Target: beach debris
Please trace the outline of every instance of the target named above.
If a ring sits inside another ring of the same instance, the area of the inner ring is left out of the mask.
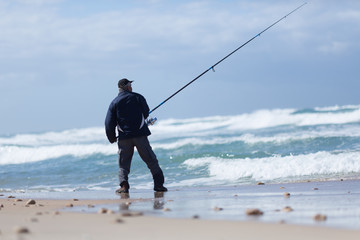
[[[137,216],[141,216],[144,214],[141,212],[125,212],[121,214],[123,217],[132,217]]]
[[[168,212],[166,211],[171,211],[171,209],[169,208],[163,208],[163,211]]]
[[[36,203],[36,201],[32,199],[30,199],[25,203],[28,205],[35,205]]]
[[[7,197],[9,198],[16,198],[16,197],[11,195],[9,196]]]
[[[317,214],[312,218],[316,221],[326,221],[327,220],[327,216],[322,214]]]
[[[290,197],[290,193],[288,192],[286,192],[282,195],[286,198],[289,198]]]
[[[98,211],[99,214],[103,214],[107,213],[108,209],[104,208],[100,208]]]
[[[317,188],[313,188],[313,190],[320,190]]]
[[[67,204],[66,207],[73,207],[74,205],[70,203],[71,204]]]
[[[287,206],[283,208],[282,211],[285,212],[290,212],[295,211],[289,206]]]
[[[14,232],[18,234],[25,234],[30,233],[29,229],[27,227],[17,226],[18,227],[14,227]]]
[[[115,223],[124,223],[124,220],[120,218],[116,218],[115,221]]]
[[[258,182],[257,185],[264,185],[266,184],[262,182]]]
[[[220,207],[214,207],[213,210],[216,211],[222,211],[224,209]]]
[[[246,211],[246,215],[251,216],[259,216],[263,215],[263,212],[259,209],[247,209]]]
[[[79,199],[74,198],[73,201],[79,201]]]
[[[38,222],[38,219],[36,218],[30,218],[30,221],[33,222]]]

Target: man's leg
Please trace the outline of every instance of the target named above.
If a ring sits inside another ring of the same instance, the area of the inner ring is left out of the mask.
[[[144,137],[138,137],[133,139],[138,152],[143,161],[146,163],[152,174],[154,182],[154,190],[157,191],[167,191],[167,189],[163,186],[164,182],[164,176],[162,170],[159,165],[157,158],[151,147],[147,137],[143,136]]]
[[[118,149],[119,149],[118,153],[119,159],[118,157],[119,169],[119,182],[121,187],[127,189],[127,191],[130,187],[130,186],[128,182],[128,175],[130,172],[130,170],[132,158],[134,151],[134,146],[132,140],[133,139],[126,139],[124,140],[119,140],[118,143]]]

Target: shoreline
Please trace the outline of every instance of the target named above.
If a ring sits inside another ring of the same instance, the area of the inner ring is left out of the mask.
[[[113,194],[111,198],[95,199],[73,198],[68,195],[67,199],[46,199],[34,198],[36,204],[26,204],[30,196],[26,194],[0,193],[0,234],[0,239],[13,239],[20,235],[25,239],[117,239],[121,236],[133,239],[200,239],[232,239],[236,238],[257,239],[304,239],[304,237],[311,239],[358,239],[360,232],[360,225],[346,226],[360,219],[359,190],[359,180],[277,184],[225,187],[179,189],[171,190],[163,195],[157,195],[150,191],[136,191],[130,192],[130,198],[121,198]],[[257,208],[262,211],[264,215],[254,216],[247,216],[245,211],[250,208]],[[326,215],[328,219],[316,222],[313,218],[316,212]],[[282,210],[288,205],[293,211],[286,212]],[[8,198],[10,194],[18,195],[14,198]],[[27,229],[29,233],[18,233]],[[284,195],[289,192],[289,196]]]

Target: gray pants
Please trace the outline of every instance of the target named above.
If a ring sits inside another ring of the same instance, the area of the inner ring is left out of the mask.
[[[130,172],[131,163],[134,151],[134,147],[136,147],[139,154],[142,159],[150,170],[153,177],[154,183],[154,187],[159,187],[163,186],[164,182],[164,178],[163,173],[160,167],[156,156],[152,149],[148,140],[147,135],[139,137],[121,140],[118,141],[119,155],[119,178],[120,186],[125,183],[128,183],[128,175]]]

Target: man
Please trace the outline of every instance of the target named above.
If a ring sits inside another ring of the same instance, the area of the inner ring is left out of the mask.
[[[110,143],[118,142],[119,168],[119,176],[120,188],[115,192],[119,194],[124,193],[128,193],[130,186],[128,180],[128,175],[130,172],[132,158],[134,151],[135,146],[140,156],[150,170],[154,181],[154,190],[158,192],[164,192],[168,190],[163,186],[164,182],[164,176],[157,159],[151,147],[147,138],[151,133],[145,121],[149,114],[149,108],[145,99],[142,95],[132,92],[132,82],[125,78],[118,81],[119,94],[111,103],[108,110],[105,122],[105,128],[107,137]],[[118,131],[118,138],[115,132],[116,126]]]

